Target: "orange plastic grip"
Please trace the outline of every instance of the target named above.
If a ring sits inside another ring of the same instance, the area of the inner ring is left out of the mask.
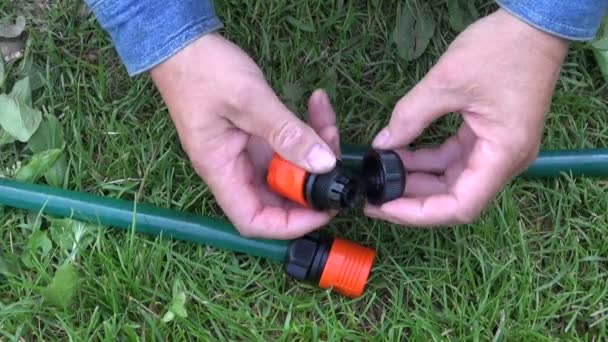
[[[277,154],[275,154],[270,162],[267,177],[267,183],[272,190],[285,197],[306,207],[309,207],[304,195],[307,172],[284,159]]]
[[[322,275],[319,282],[319,286],[324,289],[330,288],[348,297],[355,298],[363,294],[376,254],[374,250],[343,239],[336,238],[333,243]]]

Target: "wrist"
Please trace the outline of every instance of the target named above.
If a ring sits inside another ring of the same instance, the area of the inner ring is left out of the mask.
[[[519,18],[511,13],[500,7],[494,14],[499,22],[498,24],[504,29],[500,31],[510,36],[514,41],[514,48],[521,49],[529,49],[530,51],[539,52],[551,62],[561,65],[568,51],[570,45],[570,41],[566,39],[540,29]]]

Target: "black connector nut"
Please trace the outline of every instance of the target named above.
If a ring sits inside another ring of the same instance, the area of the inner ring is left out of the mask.
[[[353,208],[362,194],[362,188],[363,184],[356,175],[344,167],[339,161],[335,168],[329,172],[324,174],[308,174],[305,187],[305,197],[307,201],[314,209],[320,210]]]
[[[362,169],[362,177],[365,182],[365,189],[367,201],[374,205],[380,205],[398,198],[402,196],[405,188],[406,176],[406,170],[400,157],[395,151],[370,149],[363,158]]]
[[[288,247],[287,258],[284,265],[285,272],[292,277],[301,281],[313,282],[317,283],[320,279],[326,264],[333,241],[332,237],[321,234],[317,232],[313,232],[300,238],[293,240]]]

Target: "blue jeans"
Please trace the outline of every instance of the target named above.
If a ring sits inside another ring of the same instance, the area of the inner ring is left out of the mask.
[[[115,47],[129,74],[134,75],[144,72],[162,62],[199,37],[222,27],[222,23],[215,12],[212,0],[85,0],[96,16],[100,24],[110,35]],[[552,34],[570,40],[589,40],[595,37],[608,6],[608,0],[496,0],[497,4],[510,13],[533,26]]]

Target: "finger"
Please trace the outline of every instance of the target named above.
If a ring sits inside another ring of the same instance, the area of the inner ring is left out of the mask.
[[[510,175],[512,167],[507,156],[496,150],[488,142],[482,141],[475,145],[471,157],[461,173],[452,173],[449,167],[445,174],[451,173],[452,177],[457,177],[448,191],[439,194],[414,198],[401,198],[385,204],[379,208],[368,206],[365,210],[368,215],[407,225],[420,226],[429,226],[471,223],[507,181]],[[456,162],[454,167],[460,167]]]
[[[208,178],[207,183],[225,214],[242,235],[250,237],[278,239],[290,239],[302,236],[328,223],[331,218],[329,213],[302,208],[285,209],[284,202],[275,202],[270,205],[263,202],[259,193],[260,184],[256,185],[254,178],[255,174],[253,165],[247,154],[242,153],[235,160],[219,168],[216,173]]]
[[[420,172],[441,174],[456,160],[464,158],[466,154],[472,147],[476,138],[473,132],[466,123],[463,123],[459,129],[456,135],[449,137],[441,146],[434,148],[423,148],[415,150],[399,149],[395,150],[400,156],[408,171],[413,172]]]
[[[269,87],[263,84],[254,84],[247,95],[248,100],[242,100],[241,107],[236,109],[241,113],[232,114],[230,119],[236,126],[248,132],[261,137],[265,139],[275,152],[285,159],[310,172],[317,173],[323,173],[332,169],[336,163],[336,157],[329,146],[317,135],[313,129],[298,118],[285,106]]]
[[[437,87],[431,86],[428,81],[424,80],[416,86],[406,95],[399,100],[394,109],[388,125],[374,138],[373,145],[375,148],[392,149],[408,145],[415,139],[434,121],[440,117],[450,112],[461,110],[465,102],[462,96],[457,95]]]
[[[326,142],[336,155],[340,155],[340,146],[339,131],[336,124],[336,115],[331,105],[330,100],[327,94],[324,90],[319,89],[314,91],[308,102],[309,118],[309,124],[318,135]]]
[[[447,192],[449,188],[445,178],[441,175],[437,175],[415,172],[417,173],[411,173],[407,175],[407,180],[404,192],[404,197],[418,197],[434,195]]]
[[[399,155],[408,171],[412,172],[443,173],[450,163],[463,155],[463,151],[456,137],[454,136],[445,141],[440,147],[434,148],[423,148],[415,150],[397,149],[395,150]]]

